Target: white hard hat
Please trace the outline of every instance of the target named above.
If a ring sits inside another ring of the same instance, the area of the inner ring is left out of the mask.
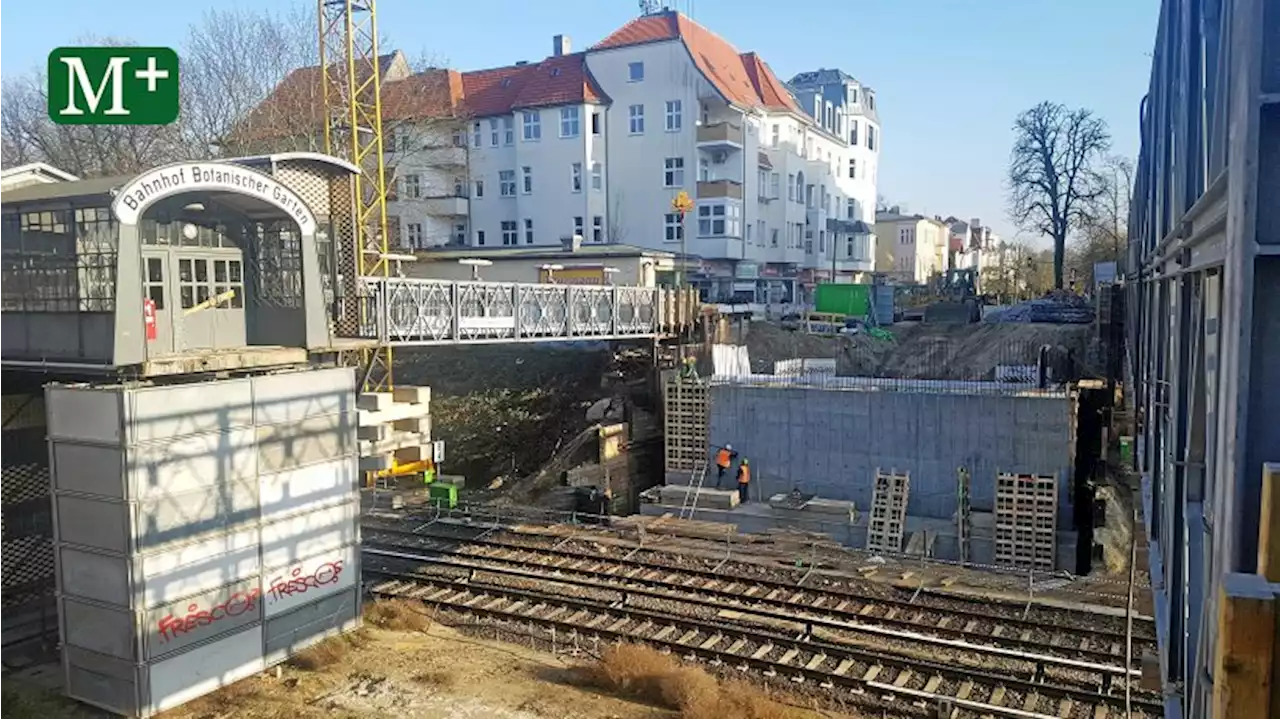
[[[730,444],[726,444],[724,448],[727,450],[732,450],[732,445]]]

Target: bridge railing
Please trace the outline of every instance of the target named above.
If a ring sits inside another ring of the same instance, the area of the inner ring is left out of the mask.
[[[400,278],[365,278],[361,293],[368,309],[360,333],[362,337],[402,346],[468,343],[531,342],[606,339],[658,336],[692,323],[696,304],[688,291],[626,286],[596,286],[511,283]]]

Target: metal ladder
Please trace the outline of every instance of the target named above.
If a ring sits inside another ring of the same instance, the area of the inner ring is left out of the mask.
[[[688,486],[679,514],[679,519],[692,519],[695,511],[698,498],[705,481],[709,464],[705,458],[703,458],[694,473],[694,477]]]

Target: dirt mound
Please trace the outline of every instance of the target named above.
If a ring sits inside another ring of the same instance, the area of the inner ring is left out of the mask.
[[[889,329],[894,339],[883,339],[865,334],[824,337],[786,330],[772,323],[752,323],[746,339],[753,371],[771,374],[775,361],[797,358],[837,358],[837,375],[909,379],[990,380],[997,365],[1035,365],[1041,346],[1059,347],[1058,354],[1070,353],[1078,367],[1085,360],[1092,333],[1091,326],[1029,323],[1013,323],[954,325],[899,324]]]

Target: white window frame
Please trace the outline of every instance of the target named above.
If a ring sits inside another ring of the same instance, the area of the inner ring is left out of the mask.
[[[405,236],[408,246],[416,249],[421,248],[423,240],[423,228],[421,223],[415,222],[408,222],[405,226]]]
[[[422,197],[421,177],[417,174],[408,174],[404,176],[404,194],[406,198],[413,199],[418,199]]]
[[[489,120],[490,138],[490,147],[498,147],[500,143],[500,135],[499,131],[500,125],[498,118],[492,118]]]
[[[680,99],[666,101],[665,106],[665,128],[667,132],[679,132],[682,128],[682,103]]]
[[[737,200],[721,200],[699,202],[697,206],[697,217],[698,221],[697,232],[697,237],[742,237],[742,206]]]
[[[792,173],[788,173],[787,179],[788,193],[788,201],[796,201],[796,191],[797,183],[796,174]]]
[[[533,175],[531,166],[523,166],[521,169],[521,188],[522,194],[531,195],[533,191]]]
[[[581,193],[583,189],[582,167],[582,163],[575,162],[571,164],[571,192],[576,193]]]
[[[684,231],[684,227],[677,213],[666,213],[664,216],[664,242],[680,242]]]
[[[680,188],[684,186],[684,157],[670,157],[664,159],[664,169],[663,180],[665,188]]]
[[[601,111],[593,111],[591,114],[591,131],[593,135],[601,135],[603,132],[603,117]]]
[[[535,142],[540,140],[541,136],[540,110],[533,110],[522,112],[522,137],[525,142]]]
[[[850,124],[849,141],[850,145],[855,146],[859,145],[859,122],[856,120],[852,120]]]
[[[848,177],[851,179],[857,179],[857,158],[850,158],[848,162]]]
[[[483,199],[484,195],[484,182],[481,178],[474,181],[474,186],[473,197],[476,199]]]
[[[573,219],[573,236],[584,236],[585,228],[584,217],[580,216],[575,216]]]
[[[777,172],[770,173],[769,195],[768,196],[774,199],[778,199],[780,195],[781,174]]]
[[[532,218],[525,218],[523,224],[524,224],[525,244],[530,245],[534,244],[534,227]]]
[[[593,229],[592,234],[592,241],[596,243],[602,243],[604,239],[603,235],[604,231],[604,225],[602,216],[597,215],[592,217],[592,225]]]
[[[505,116],[502,118],[503,136],[503,146],[513,146],[515,141],[514,124],[514,116]]]
[[[478,122],[473,123],[472,134],[472,144],[474,148],[480,148],[482,145],[482,123]]]
[[[467,234],[467,225],[464,223],[455,223],[453,230],[453,234],[452,238],[457,245],[465,245]]]
[[[499,170],[500,192],[500,196],[505,197],[515,197],[517,193],[517,187],[516,174],[515,170]]]
[[[519,235],[519,229],[517,221],[501,221],[501,237],[503,246],[514,246],[518,245]]]
[[[644,129],[645,121],[643,104],[634,104],[629,106],[628,110],[629,128],[629,134],[634,135],[640,135],[644,133]]]
[[[581,110],[578,106],[562,107],[560,113],[560,138],[574,138],[580,136]]]
[[[645,72],[644,63],[638,61],[628,63],[628,82],[642,82],[645,78]]]
[[[476,244],[478,246],[484,246],[486,241],[486,234],[484,229],[480,229],[475,230]]]
[[[602,163],[594,162],[591,166],[591,179],[592,189],[595,191],[602,191],[603,187],[603,170]]]

